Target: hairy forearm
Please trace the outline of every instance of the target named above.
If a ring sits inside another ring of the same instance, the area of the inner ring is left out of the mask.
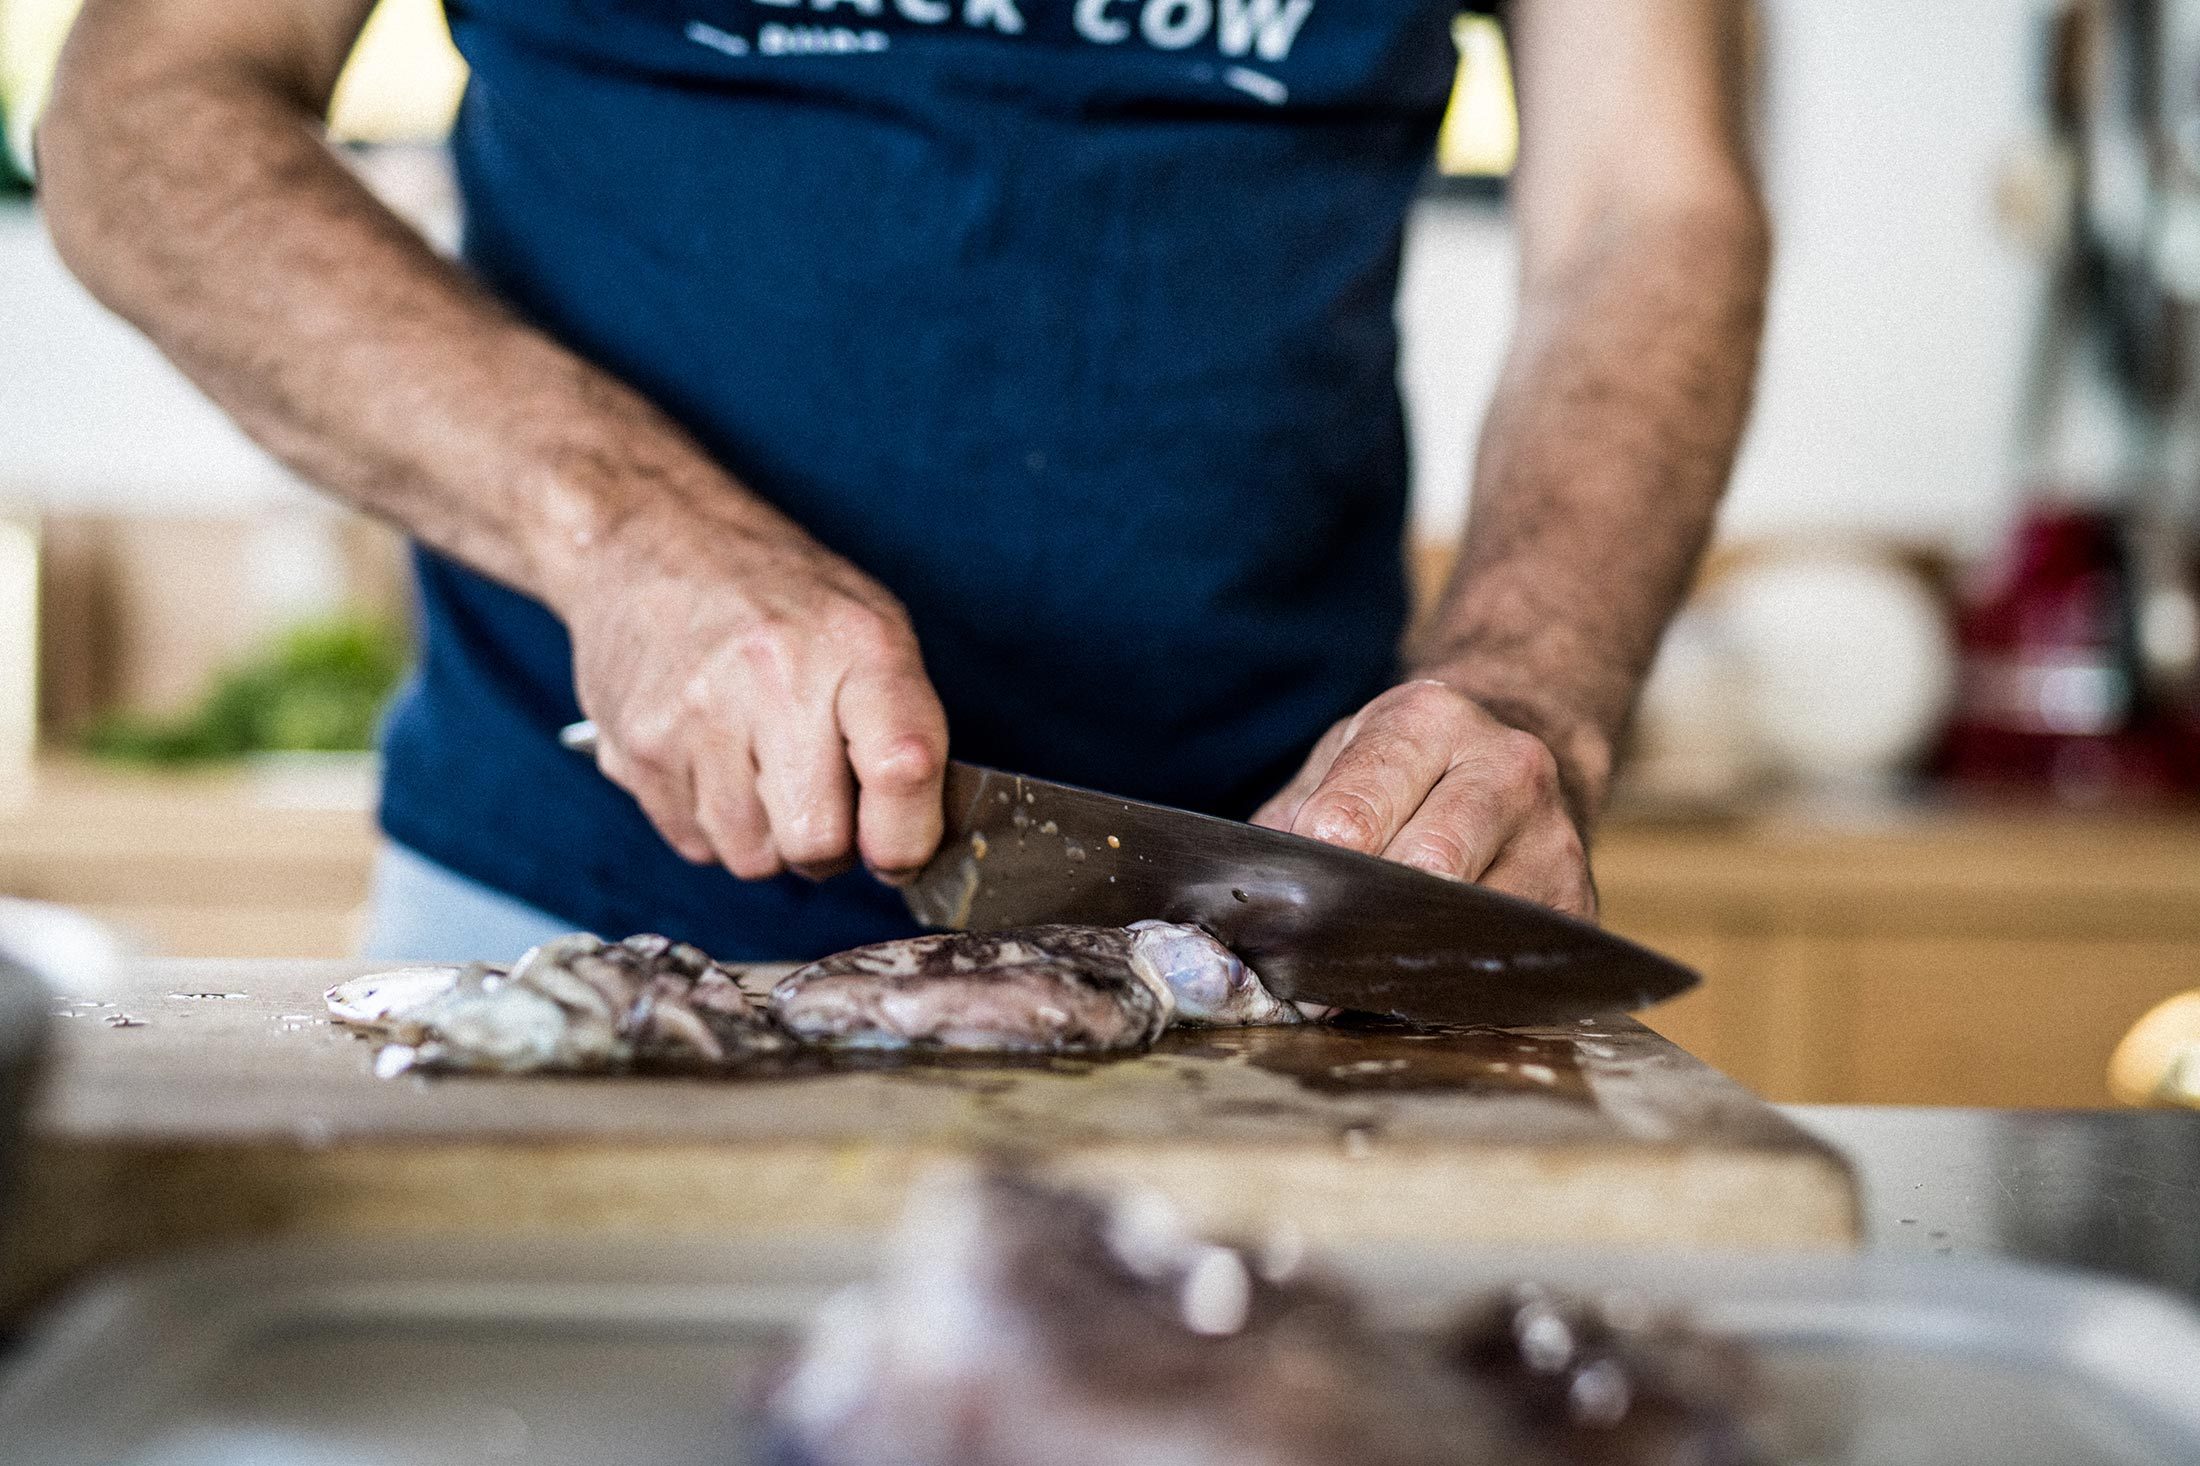
[[[260,443],[307,479],[555,607],[607,545],[660,511],[706,513],[727,534],[768,536],[786,527],[712,465],[685,435],[639,396],[511,316],[372,197],[324,146],[310,106],[247,66],[199,66],[151,76],[110,74],[87,62],[63,86],[40,134],[41,188],[57,247],[97,296],[140,328]]]
[[[1614,224],[1564,268],[1528,282],[1513,350],[1487,419],[1466,538],[1452,580],[1408,651],[1415,674],[1444,680],[1551,745],[1576,822],[1587,828],[1604,799],[1614,751],[1663,628],[1687,589],[1731,468],[1749,404],[1762,319],[1769,243],[1755,200],[1739,194],[1721,205]]]

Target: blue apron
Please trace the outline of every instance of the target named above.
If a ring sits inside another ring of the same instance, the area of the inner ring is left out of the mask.
[[[656,401],[742,480],[908,605],[960,757],[1198,809],[1241,816],[1286,778],[1322,730],[1390,683],[1407,603],[1402,564],[1406,469],[1392,311],[1404,214],[1425,169],[1455,63],[1445,0],[449,0],[453,31],[473,70],[454,136],[470,265],[519,314]],[[418,553],[423,659],[388,723],[383,824],[392,837],[450,868],[604,935],[658,929],[735,959],[800,958],[910,930],[897,897],[864,876],[746,883],[678,859],[627,796],[553,739],[576,708],[567,635],[543,606],[431,552]]]

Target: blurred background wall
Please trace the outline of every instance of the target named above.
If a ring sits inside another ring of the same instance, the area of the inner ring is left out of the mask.
[[[1723,522],[1730,534],[1755,535],[1834,527],[1975,546],[1992,535],[2013,505],[2007,443],[2038,270],[1997,231],[1992,203],[1997,164],[2032,124],[2041,4],[2031,0],[1849,0],[1767,0],[1762,6],[1761,161],[1779,233],[1778,263],[1757,417]],[[1424,533],[1448,533],[1462,512],[1473,428],[1493,386],[1512,305],[1509,242],[1502,216],[1485,208],[1432,202],[1417,216],[1402,307]]]

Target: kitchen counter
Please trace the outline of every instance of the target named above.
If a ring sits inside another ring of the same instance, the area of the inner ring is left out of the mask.
[[[1867,1247],[1950,1256],[1993,1254],[2124,1277],[2200,1300],[2200,1112],[2049,1111],[1805,1105],[1782,1107],[1784,1114],[1847,1156],[1861,1177]]]
[[[2108,1103],[2104,1069],[2115,1042],[2146,1010],[2200,978],[2200,810],[2080,815],[2028,808],[1896,806],[1867,813],[1770,812],[1713,823],[1616,818],[1599,839],[1598,877],[1610,926],[1701,969],[1704,987],[1645,1015],[1646,1022],[1692,1055],[1774,1101],[2066,1107]],[[176,957],[318,957],[350,950],[374,847],[371,765],[262,763],[250,768],[150,775],[56,757],[23,787],[0,791],[0,891],[70,904],[140,935],[148,951]]]

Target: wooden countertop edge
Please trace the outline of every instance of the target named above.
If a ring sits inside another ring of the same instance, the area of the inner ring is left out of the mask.
[[[183,1247],[277,1237],[695,1233],[750,1239],[825,1230],[876,1232],[891,1222],[912,1179],[929,1166],[974,1153],[962,1145],[459,1142],[160,1144],[45,1139],[31,1144],[0,1284],[1,1317],[88,1270]],[[1257,1238],[1285,1219],[1315,1245],[1395,1241],[1801,1250],[1848,1249],[1862,1239],[1859,1203],[1847,1166],[1832,1151],[1805,1147],[1675,1164],[1674,1147],[1593,1143],[1556,1149],[1500,1142],[1418,1147],[1409,1173],[1372,1187],[1366,1165],[1329,1140],[1254,1148],[1200,1144],[1065,1146],[1037,1162],[1049,1174],[1102,1187],[1147,1186],[1175,1199],[1195,1225],[1218,1234]]]

